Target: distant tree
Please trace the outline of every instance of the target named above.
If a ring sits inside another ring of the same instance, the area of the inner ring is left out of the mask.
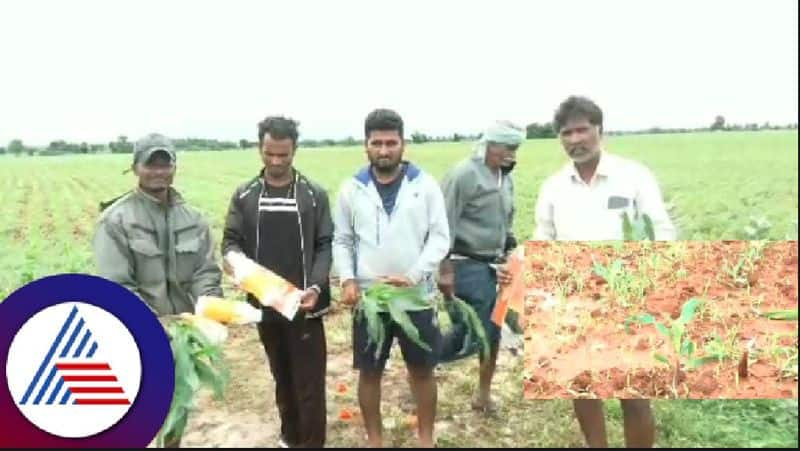
[[[84,154],[88,154],[89,152],[89,147],[88,143],[84,142],[83,141],[80,145],[79,150],[80,153]]]
[[[112,153],[133,153],[133,144],[129,142],[127,136],[121,134],[116,141],[108,143]]]
[[[412,140],[413,143],[418,144],[427,142],[431,140],[430,137],[423,133],[414,131],[411,136]]]
[[[349,136],[344,139],[340,141],[340,144],[344,146],[355,146],[359,143],[354,137],[350,136]]]
[[[18,139],[13,139],[8,145],[7,152],[16,156],[20,156],[25,149],[22,141]]]
[[[311,139],[304,139],[299,141],[298,145],[299,147],[310,148],[320,147],[322,145],[319,141]]]
[[[715,119],[710,128],[712,131],[725,129],[725,118],[720,115],[716,115]]]
[[[548,139],[556,137],[556,133],[553,127],[552,123],[538,124],[540,123],[532,123],[526,126],[526,139]]]
[[[6,153],[6,149],[4,147],[0,147],[0,155],[2,155]]]

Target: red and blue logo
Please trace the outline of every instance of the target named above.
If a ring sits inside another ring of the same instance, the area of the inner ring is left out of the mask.
[[[89,275],[67,274],[40,279],[21,288],[0,304],[0,358],[6,364],[0,391],[0,415],[4,420],[4,429],[13,430],[15,434],[0,434],[0,446],[105,447],[144,447],[150,444],[166,418],[174,389],[174,365],[168,338],[158,319],[138,297],[123,287],[105,279]]]

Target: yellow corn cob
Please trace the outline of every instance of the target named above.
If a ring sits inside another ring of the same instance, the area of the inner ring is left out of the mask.
[[[201,296],[198,300],[195,313],[200,316],[216,321],[223,324],[244,324],[257,322],[261,320],[262,316],[261,311],[244,302],[233,301],[211,296]]]
[[[198,312],[200,316],[216,321],[220,323],[227,324],[234,322],[236,315],[232,303],[223,299],[217,298],[205,297],[204,305],[201,306],[198,300]]]

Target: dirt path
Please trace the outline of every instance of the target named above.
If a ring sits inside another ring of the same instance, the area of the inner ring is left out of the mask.
[[[229,337],[225,345],[225,355],[231,370],[231,381],[223,403],[215,401],[208,392],[204,392],[189,420],[183,442],[183,447],[277,447],[280,425],[274,398],[274,386],[257,333],[250,327],[236,327],[229,330]],[[505,410],[520,408],[522,400],[522,368],[521,349],[516,356],[507,349],[501,353],[496,378],[496,397],[501,407],[500,413],[489,417],[472,411],[467,407],[477,382],[477,362],[470,359],[437,369],[439,396],[436,433],[440,446],[464,446],[468,443],[481,443],[485,446],[511,445],[515,440]],[[364,445],[364,431],[359,412],[356,394],[357,373],[353,370],[350,344],[349,313],[339,312],[326,319],[326,335],[328,339],[327,401],[328,421],[327,447],[360,447]],[[382,407],[385,446],[410,447],[416,444],[414,407],[399,349],[395,345],[383,380]],[[515,421],[524,422],[524,416],[517,412]],[[480,437],[465,436],[464,431],[472,431]]]

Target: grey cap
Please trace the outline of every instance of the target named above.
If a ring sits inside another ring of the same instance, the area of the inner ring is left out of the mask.
[[[158,151],[162,151],[167,153],[174,164],[176,160],[176,155],[173,144],[170,139],[163,135],[156,133],[151,133],[141,138],[134,144],[133,159],[134,164],[147,162],[154,153]]]

